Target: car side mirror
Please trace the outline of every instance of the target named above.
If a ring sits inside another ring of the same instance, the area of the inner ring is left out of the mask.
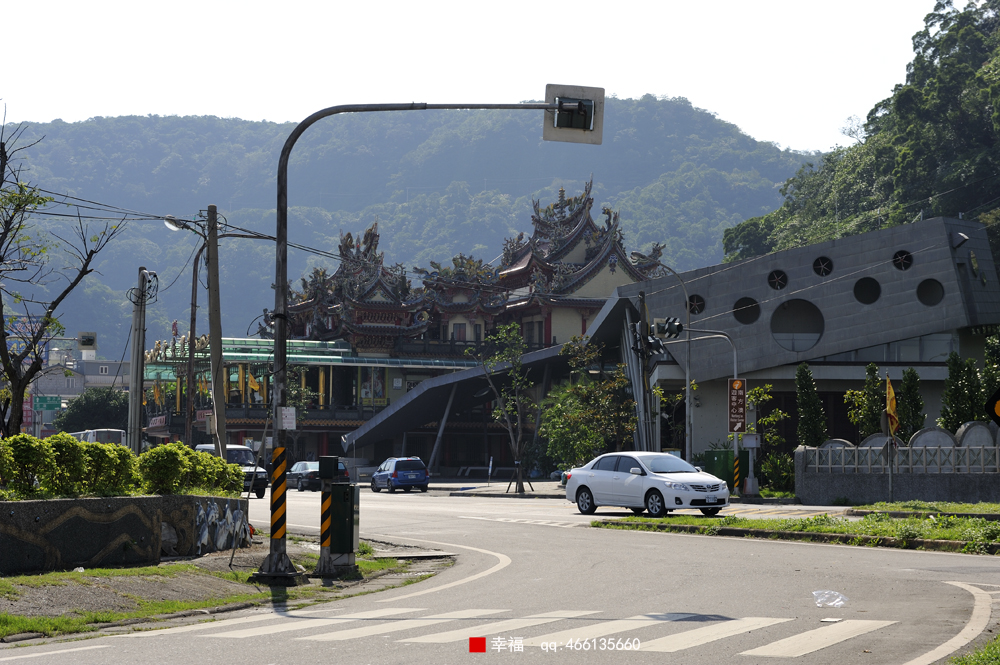
[[[695,466],[695,469],[699,472],[703,472],[703,468],[699,466]]]
[[[642,470],[637,467],[633,467],[630,469],[630,473],[634,475],[642,475]]]

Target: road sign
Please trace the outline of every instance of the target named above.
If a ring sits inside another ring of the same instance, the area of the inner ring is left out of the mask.
[[[740,379],[729,379],[728,414],[729,432],[734,433],[744,433],[746,430],[746,385],[744,380]]]
[[[61,396],[46,396],[34,395],[34,409],[39,411],[56,410],[61,408]]]
[[[579,110],[544,111],[543,140],[571,142],[598,145],[602,144],[603,130],[604,98],[604,88],[598,88],[568,85],[549,84],[546,86],[545,101],[550,104],[563,102],[561,106],[573,107]]]

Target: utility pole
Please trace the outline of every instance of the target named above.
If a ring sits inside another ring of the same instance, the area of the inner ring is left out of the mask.
[[[196,349],[196,330],[198,283],[198,274],[203,251],[206,249],[207,245],[203,243],[195,257],[193,271],[190,322],[188,345],[188,357],[186,377],[187,391],[185,428],[185,437],[184,441],[189,447],[194,445],[193,433],[195,392],[194,365]]]
[[[209,325],[213,410],[213,414],[216,424],[216,452],[223,460],[227,459],[226,450],[227,441],[226,428],[226,405],[229,397],[225,392],[224,370],[222,362],[222,346],[221,313],[219,286],[218,237],[217,207],[209,204],[207,226],[207,262],[209,301]]]
[[[138,274],[138,285],[133,298],[132,344],[130,368],[129,400],[127,442],[129,446],[136,455],[141,454],[142,404],[144,380],[145,313],[150,274],[145,267],[140,267]]]

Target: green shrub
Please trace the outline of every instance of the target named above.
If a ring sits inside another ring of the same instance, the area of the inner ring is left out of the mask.
[[[12,477],[14,473],[14,461],[12,452],[7,439],[0,439],[0,487],[8,487],[11,482]]]
[[[6,446],[10,453],[10,468],[8,472],[7,488],[26,497],[45,487],[43,481],[47,481],[52,475],[55,469],[55,457],[51,447],[46,441],[38,439],[28,434],[18,434],[5,440]]]
[[[773,490],[794,492],[794,459],[791,455],[784,453],[771,453],[761,462],[761,471],[764,477],[765,484]]]
[[[152,448],[138,457],[138,466],[144,487],[149,492],[159,494],[172,494],[183,488],[191,472],[190,449],[182,443],[174,442]]]
[[[123,495],[131,493],[137,488],[139,481],[137,459],[130,449],[120,445],[95,442],[86,442],[81,444],[87,467],[87,481],[83,490],[89,493],[105,496]]]
[[[227,463],[214,454],[200,451],[191,451],[190,460],[192,464],[192,468],[187,480],[186,488],[194,488],[215,489],[226,491],[239,492],[243,486],[244,473],[240,465]]]
[[[77,495],[85,491],[86,481],[86,459],[80,441],[65,432],[48,437],[45,441],[51,449],[53,455],[54,465],[51,473],[42,483],[45,490],[57,495]]]

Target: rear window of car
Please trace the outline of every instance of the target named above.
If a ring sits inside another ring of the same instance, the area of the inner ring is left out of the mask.
[[[396,462],[396,471],[404,471],[423,470],[426,468],[424,463],[420,460],[400,460]]]
[[[611,455],[600,459],[593,467],[594,470],[614,471],[616,462],[618,458],[618,456]]]

